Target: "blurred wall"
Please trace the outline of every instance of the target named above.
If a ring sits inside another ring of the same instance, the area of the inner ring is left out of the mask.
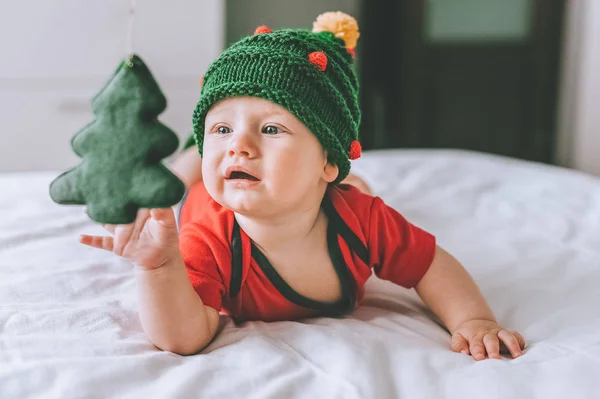
[[[2,11],[0,18],[0,172],[22,170],[62,170],[79,162],[69,146],[69,140],[81,128],[92,121],[91,98],[98,92],[125,54],[129,0],[82,1],[78,0],[40,1],[25,0],[20,2],[0,0]],[[290,27],[309,28],[317,15],[324,11],[339,10],[352,14],[360,20],[360,0],[301,1],[239,0],[172,0],[168,3],[157,0],[137,0],[134,49],[149,65],[168,99],[168,108],[159,118],[184,138],[189,131],[192,111],[198,96],[198,79],[225,44],[253,32],[256,25],[265,24],[273,28]],[[557,157],[560,164],[600,175],[600,29],[600,0],[573,0],[568,2],[567,52],[564,59],[559,141]]]
[[[600,1],[594,0],[574,0],[569,2],[569,12],[567,16],[567,34],[566,49],[563,66],[563,75],[562,102],[561,106],[558,160],[562,165],[572,167],[600,176]]]
[[[0,136],[0,172],[8,171],[53,169],[62,170],[80,162],[72,152],[69,141],[77,131],[92,121],[91,99],[102,87],[126,53],[129,0],[83,1],[79,0],[27,1],[0,1],[2,8],[0,19]],[[158,118],[183,137],[190,131],[192,113],[199,94],[199,78],[221,51],[224,41],[224,2],[220,0],[191,1],[187,0],[138,0],[136,6],[134,49],[149,66],[168,99],[168,109]]]
[[[232,43],[247,35],[252,34],[257,26],[266,25],[272,29],[289,28],[297,28],[312,29],[312,23],[320,13],[331,11],[341,11],[349,14],[359,19],[360,0],[304,0],[300,1],[280,0],[226,0],[226,43]]]

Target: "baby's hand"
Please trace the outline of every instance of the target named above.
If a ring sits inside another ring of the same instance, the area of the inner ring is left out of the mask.
[[[457,327],[452,336],[452,351],[459,352],[472,355],[475,360],[484,360],[486,352],[490,358],[500,359],[500,353],[510,352],[515,358],[523,354],[522,351],[525,345],[525,341],[521,335],[515,331],[508,331],[493,321],[474,319],[462,323]]]
[[[81,235],[80,240],[83,244],[109,251],[129,260],[141,268],[147,270],[156,269],[176,258],[178,251],[178,236],[175,217],[172,208],[164,209],[140,209],[133,224],[117,225],[101,224],[113,236],[97,236]]]

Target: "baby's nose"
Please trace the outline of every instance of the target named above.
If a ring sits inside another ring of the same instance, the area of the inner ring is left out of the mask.
[[[257,151],[257,144],[251,134],[246,132],[236,132],[233,136],[230,144],[229,153],[228,151],[229,156],[238,156],[251,157],[255,155]]]

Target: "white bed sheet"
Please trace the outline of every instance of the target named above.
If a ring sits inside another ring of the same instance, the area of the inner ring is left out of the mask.
[[[564,169],[464,151],[389,151],[368,152],[354,164],[354,170],[369,181],[376,193],[415,223],[437,235],[439,244],[454,254],[473,275],[503,326],[521,331],[528,343],[523,357],[516,359],[486,360],[479,362],[450,350],[450,337],[413,292],[379,280],[370,280],[362,307],[345,319],[312,319],[301,322],[249,323],[238,327],[222,316],[222,333],[200,355],[185,357],[157,350],[145,339],[136,310],[135,283],[130,265],[112,255],[78,244],[79,233],[103,233],[102,229],[90,222],[79,207],[56,206],[48,197],[48,185],[57,173],[4,174],[0,176],[0,398],[288,398],[586,398],[600,395],[600,179]]]

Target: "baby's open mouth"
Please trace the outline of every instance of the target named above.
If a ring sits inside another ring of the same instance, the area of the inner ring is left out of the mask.
[[[234,171],[226,178],[229,180],[243,180],[258,181],[259,179],[245,172],[239,171]]]

